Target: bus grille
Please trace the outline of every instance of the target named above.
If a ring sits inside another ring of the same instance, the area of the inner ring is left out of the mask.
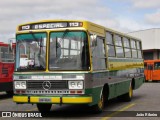
[[[49,90],[53,90],[64,89],[68,89],[68,82],[66,80],[60,81],[56,80],[58,81],[53,80],[55,81],[46,81],[50,83],[50,87]],[[34,80],[36,81],[27,81],[27,89],[30,90],[45,90],[44,87],[44,85],[43,85],[45,81],[40,81]]]
[[[2,68],[2,74],[8,74],[8,68]]]

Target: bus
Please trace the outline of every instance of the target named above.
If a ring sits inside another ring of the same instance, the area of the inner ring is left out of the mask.
[[[160,81],[160,60],[156,59],[158,60],[145,60],[144,63],[144,70],[145,80],[146,82],[151,81],[156,82]]]
[[[0,92],[5,91],[7,91],[5,92],[9,95],[12,95],[13,93],[13,77],[14,67],[14,63],[15,49],[14,51],[15,47],[15,44],[12,45],[12,49],[11,46],[9,44],[2,42],[0,42]]]
[[[13,101],[20,104],[26,103],[27,104],[37,104],[37,109],[41,112],[48,112],[51,110],[52,104],[57,104],[61,105],[66,104],[84,104],[89,106],[96,112],[103,112],[105,101],[119,97],[126,101],[130,101],[133,95],[133,91],[141,86],[144,81],[144,66],[141,41],[138,39],[99,25],[88,21],[78,20],[43,20],[41,21],[28,23],[19,25],[17,28],[16,37],[16,59],[14,77],[14,92]]]

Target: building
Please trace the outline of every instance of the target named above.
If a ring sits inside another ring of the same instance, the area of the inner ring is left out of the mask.
[[[142,40],[142,44],[143,54],[145,60],[160,59],[160,28],[154,28],[152,29],[142,30],[129,33],[127,34],[135,37],[136,37]]]

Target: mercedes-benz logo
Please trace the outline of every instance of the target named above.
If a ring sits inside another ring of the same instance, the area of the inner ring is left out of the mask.
[[[48,81],[44,81],[42,85],[42,86],[45,90],[49,90],[51,87],[51,83]]]

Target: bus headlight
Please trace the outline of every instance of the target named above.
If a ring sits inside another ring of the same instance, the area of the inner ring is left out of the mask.
[[[68,81],[69,90],[70,89],[83,89],[83,81]]]
[[[16,81],[14,82],[15,88],[16,89],[26,89],[26,81]]]

